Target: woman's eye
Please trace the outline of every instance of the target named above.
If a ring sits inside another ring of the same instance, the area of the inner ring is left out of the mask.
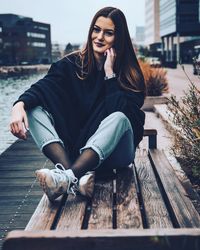
[[[107,31],[106,30],[105,35],[109,36],[113,36],[115,34],[111,31]]]
[[[94,26],[93,31],[96,33],[100,32],[100,29],[96,27],[95,28]]]

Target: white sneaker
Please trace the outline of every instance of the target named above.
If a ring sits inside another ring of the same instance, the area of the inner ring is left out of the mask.
[[[41,186],[48,197],[50,201],[53,201],[61,195],[67,192],[68,194],[71,193],[75,194],[74,191],[73,187],[71,187],[71,184],[77,184],[78,180],[71,169],[65,170],[65,169],[62,164],[59,163],[55,165],[55,169],[50,170],[48,169],[41,169],[36,171],[36,176]]]
[[[93,171],[89,171],[91,172],[88,172],[83,176],[79,179],[78,187],[78,191],[83,195],[91,198],[93,194],[94,190],[95,178],[95,172]]]

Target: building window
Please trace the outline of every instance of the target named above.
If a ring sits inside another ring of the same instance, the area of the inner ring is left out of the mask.
[[[0,43],[3,43],[3,39],[1,37],[0,39]]]
[[[2,32],[2,27],[0,27],[0,32]]]
[[[13,45],[16,47],[20,47],[20,43],[16,41],[16,43],[15,41]]]
[[[28,47],[29,46],[36,47],[46,47],[46,43],[40,42],[27,42]]]
[[[50,29],[48,27],[40,26],[35,25],[34,28],[37,29],[48,31]]]
[[[199,1],[199,23],[200,21],[200,0]]]
[[[23,20],[19,20],[15,23],[20,26],[24,26],[24,24],[25,24]]]
[[[13,45],[9,42],[5,42],[4,44],[4,48],[9,47],[11,47]]]
[[[41,38],[43,38],[43,39],[47,37],[45,36],[47,35],[39,33],[27,32],[27,37]]]

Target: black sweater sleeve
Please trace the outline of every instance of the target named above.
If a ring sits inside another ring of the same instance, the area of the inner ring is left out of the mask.
[[[141,110],[142,104],[143,106],[145,96],[143,92],[135,92],[131,90],[126,90],[121,87],[118,82],[116,78],[111,78],[113,79],[105,80],[106,88],[106,101],[105,105],[106,111],[108,115],[114,112],[119,111],[123,112],[129,119],[131,123],[134,133],[135,138],[135,143],[137,146],[139,142],[142,138],[143,134],[143,128],[144,124],[145,116],[144,112]]]
[[[29,110],[35,107],[40,105],[45,107],[45,99],[46,91],[49,92],[53,90],[54,88],[55,92],[59,89],[62,88],[63,81],[66,77],[66,75],[64,75],[65,70],[64,69],[65,66],[62,61],[58,61],[58,62],[52,64],[46,75],[41,79],[35,83],[31,85],[31,87],[24,92],[18,99],[14,104],[14,106],[17,102],[21,101],[24,102],[26,111],[27,110]],[[56,86],[52,88],[55,84]]]

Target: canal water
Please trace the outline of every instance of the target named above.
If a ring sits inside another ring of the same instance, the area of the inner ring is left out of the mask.
[[[16,77],[4,79],[0,79],[0,154],[8,148],[13,142],[17,140],[17,138],[10,133],[9,129],[9,125],[12,106],[14,102],[24,91],[30,87],[30,85],[34,83],[45,75],[45,73],[37,73],[39,74],[35,74],[26,76]]]

